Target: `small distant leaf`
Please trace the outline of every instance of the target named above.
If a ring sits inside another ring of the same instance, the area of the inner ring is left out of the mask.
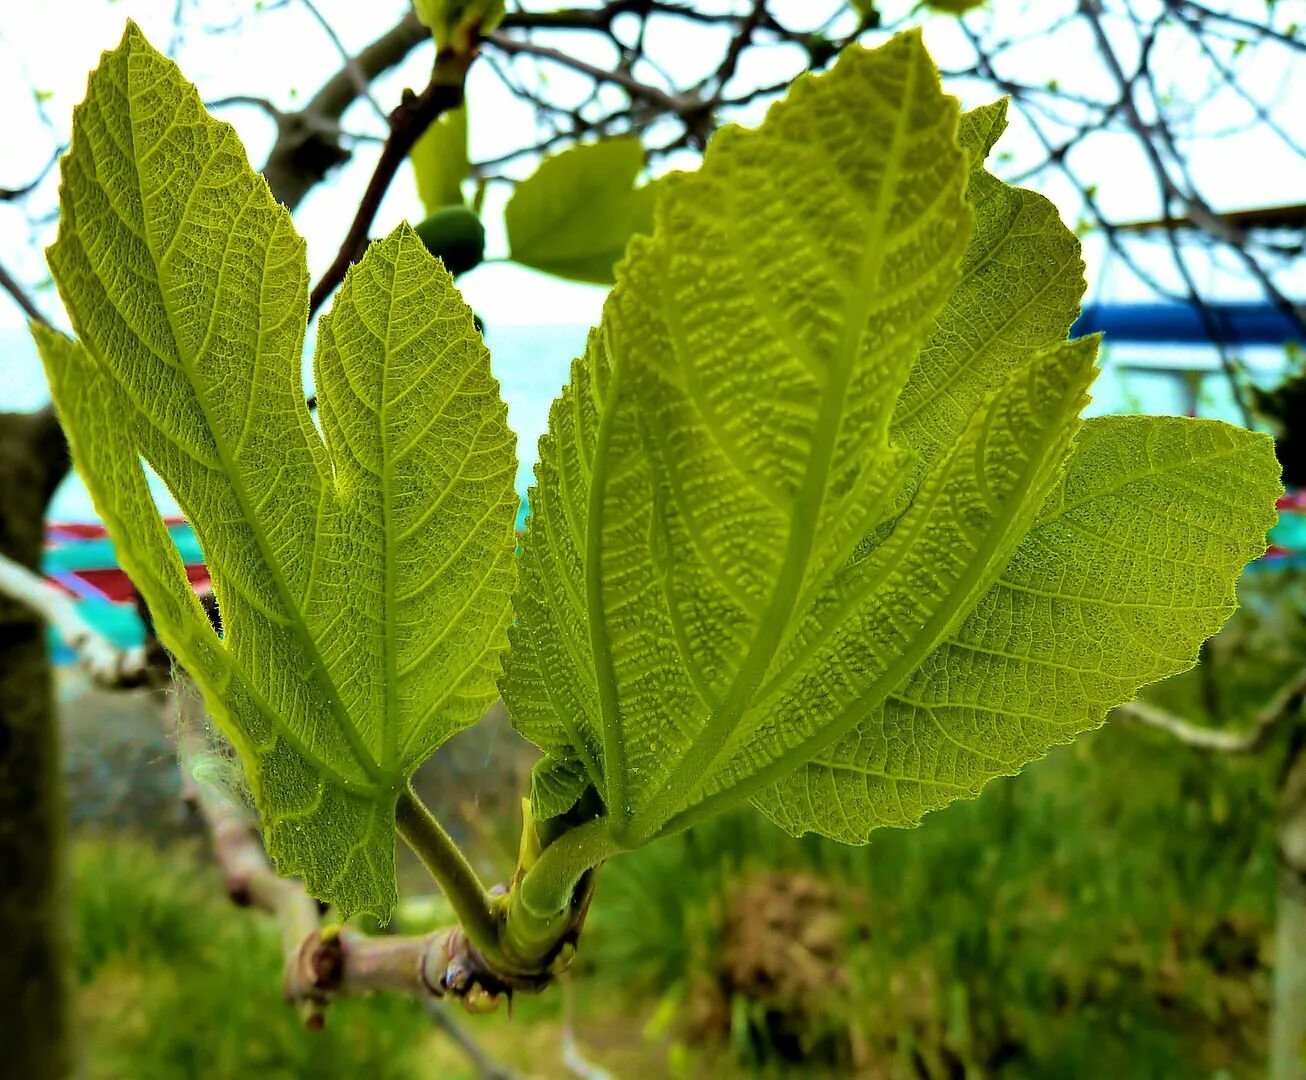
[[[652,185],[634,186],[643,165],[643,149],[638,139],[622,137],[574,146],[542,161],[533,175],[518,184],[505,212],[511,259],[520,263],[568,279],[610,285],[615,264],[621,259],[632,236],[651,230],[654,195]]]
[[[464,205],[462,183],[470,174],[468,155],[468,113],[465,105],[446,112],[427,128],[410,153],[420,199],[428,216],[445,207]]]
[[[266,844],[281,873],[303,875],[312,893],[343,908],[387,916],[394,903],[394,802],[410,774],[448,736],[475,720],[493,697],[513,575],[514,442],[482,342],[449,277],[406,226],[374,246],[350,272],[319,330],[315,366],[322,436],[305,406],[299,370],[307,310],[305,251],[288,215],[249,166],[232,128],[211,118],[176,68],[130,25],[119,48],[105,55],[75,116],[72,149],[64,159],[60,227],[50,263],[81,343],[41,329],[35,332],[76,460],[124,563],[150,604],[160,636],[203,690],[206,705],[240,754],[263,824]],[[146,488],[142,458],[161,476],[193,524],[213,580],[224,628],[219,640],[199,610]]]
[[[580,762],[544,757],[533,767],[531,783],[531,801],[536,817],[541,820],[561,815],[570,810],[582,796],[590,781]]]
[[[619,843],[638,844],[750,798],[784,826],[862,841],[875,826],[907,823],[1093,726],[1142,684],[1186,665],[1229,609],[1237,570],[1262,548],[1279,483],[1266,437],[1178,419],[1144,434],[1126,424],[1078,421],[1095,371],[1096,339],[1066,341],[1084,286],[1078,245],[1044,198],[1001,185],[981,164],[1005,124],[1001,103],[961,117],[914,32],[873,51],[850,47],[827,76],[800,78],[756,132],[727,127],[711,142],[700,171],[663,181],[652,236],[638,237],[542,440],[502,689],[515,724],[557,763],[577,762],[602,796]]]

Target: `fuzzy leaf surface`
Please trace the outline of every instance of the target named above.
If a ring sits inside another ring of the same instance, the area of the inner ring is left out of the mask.
[[[1092,419],[1083,426],[1064,475],[1003,572],[963,623],[883,704],[836,744],[753,800],[772,820],[794,834],[814,831],[848,843],[863,843],[877,826],[907,827],[956,798],[975,795],[994,776],[1014,774],[1026,763],[1102,722],[1108,709],[1132,699],[1140,687],[1193,666],[1202,641],[1217,631],[1236,607],[1235,582],[1244,564],[1263,553],[1280,488],[1272,443],[1263,436],[1218,422],[1169,417],[1117,416]]]
[[[73,147],[64,160],[59,236],[49,262],[81,343],[38,334],[56,402],[71,435],[75,459],[127,566],[151,604],[161,636],[203,690],[206,704],[241,755],[277,869],[304,877],[315,896],[386,918],[394,903],[394,800],[414,769],[444,739],[476,718],[493,697],[513,578],[514,446],[485,349],[450,279],[406,226],[371,248],[349,275],[319,332],[316,367],[323,436],[305,406],[299,366],[307,313],[305,247],[228,125],[213,120],[175,67],[130,26],[119,47],[105,55],[74,118]],[[187,514],[203,549],[223,618],[220,641],[197,617],[183,576],[149,569],[160,558],[158,514],[144,496],[142,459],[161,476]]]
[[[515,723],[560,766],[575,761],[603,796],[620,842],[640,843],[751,798],[783,824],[849,838],[898,821],[877,803],[848,824],[849,804],[791,781],[866,726],[883,728],[890,695],[931,667],[1024,549],[1072,451],[1095,368],[1096,340],[1066,341],[1084,286],[1078,245],[1043,198],[1002,185],[981,167],[1004,122],[1001,105],[960,117],[916,35],[902,35],[876,51],[849,49],[828,75],[800,78],[757,131],[723,130],[697,173],[662,180],[652,236],[636,239],[586,351],[553,409],[540,452],[503,690]],[[977,758],[967,785],[937,786],[935,802],[960,795],[1046,750],[1001,728],[1004,753]],[[1277,474],[1253,436],[1256,501],[1271,509]],[[1225,605],[1237,567],[1225,565],[1200,583],[1213,609]],[[929,715],[907,718],[899,739],[931,747],[940,735]],[[1258,517],[1224,539],[1243,562],[1254,549]],[[1068,712],[1054,719],[1064,734],[1101,720]],[[983,615],[1000,630],[1008,610],[992,606]],[[1212,629],[1196,619],[1194,642]]]

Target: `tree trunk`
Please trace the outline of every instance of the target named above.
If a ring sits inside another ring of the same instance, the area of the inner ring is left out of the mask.
[[[64,815],[52,675],[42,623],[20,604],[0,595],[0,1053],[4,1075],[39,1080],[68,1076],[73,1069],[65,914]],[[44,538],[44,515],[50,496],[67,469],[67,447],[49,410],[35,414],[0,414],[0,552],[33,569],[38,566]]]
[[[1306,1080],[1306,743],[1299,738],[1295,742],[1280,793],[1278,844],[1280,867],[1274,955],[1274,989],[1271,1024],[1270,1077],[1274,1080]]]

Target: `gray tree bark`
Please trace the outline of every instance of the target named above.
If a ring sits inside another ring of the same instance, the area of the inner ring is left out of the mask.
[[[24,605],[0,595],[0,1052],[4,1074],[29,1080],[50,1080],[70,1074],[74,1064],[69,1011],[65,895],[65,828],[57,725],[51,671],[43,625]],[[34,414],[0,414],[0,552],[33,569],[39,567],[47,503],[68,467],[66,445],[51,411]]]

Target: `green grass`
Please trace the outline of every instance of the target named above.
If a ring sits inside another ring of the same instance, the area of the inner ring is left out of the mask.
[[[79,841],[74,848],[74,924],[85,1076],[162,1080],[190,1077],[219,1078],[408,1078],[419,1075],[417,1058],[432,1028],[416,1003],[385,997],[337,1003],[330,1012],[325,1032],[306,1033],[296,1011],[282,1001],[280,947],[275,923],[261,913],[233,909],[200,849],[181,845],[162,852],[130,838],[92,838]]]
[[[1268,950],[1274,899],[1273,813],[1282,744],[1260,757],[1234,759],[1198,754],[1137,725],[1115,722],[1009,780],[995,782],[974,802],[956,804],[910,832],[884,831],[864,850],[785,836],[751,813],[741,813],[613,861],[604,868],[577,967],[577,1024],[586,1054],[621,1077],[863,1076],[869,1077],[1255,1077],[1263,1072]],[[76,959],[86,1075],[93,1078],[457,1078],[469,1075],[463,1060],[414,1002],[388,998],[336,1002],[323,1033],[309,1033],[281,998],[279,942],[271,919],[232,907],[201,844],[156,848],[130,836],[90,835],[74,848]],[[712,1023],[703,1023],[703,1003],[721,990],[732,908],[743,887],[776,867],[832,889],[841,933],[829,992],[813,995],[805,1039],[837,1067],[786,1063],[769,1002],[734,992]],[[1245,608],[1209,651],[1204,668],[1162,685],[1152,699],[1204,723],[1243,725],[1306,652],[1300,585],[1265,575],[1244,591]],[[494,1056],[532,1077],[561,1077],[562,996],[557,989],[496,1015],[462,1020]]]
[[[762,867],[781,865],[831,883],[844,902],[847,932],[845,986],[824,1007],[849,1033],[857,1062],[896,1062],[892,1075],[988,1075],[994,1070],[1021,1077],[1209,1075],[1216,1067],[1255,1076],[1264,1044],[1266,976],[1260,961],[1271,925],[1273,888],[1272,777],[1262,763],[1229,766],[1179,750],[1134,730],[1113,730],[1056,753],[1015,782],[997,782],[975,803],[956,805],[911,833],[887,832],[863,850],[785,837],[753,815],[741,815],[616,861],[603,872],[586,959],[602,977],[617,974],[640,994],[689,995],[697,975],[717,965],[731,884]],[[744,1046],[752,1060],[770,1060],[754,1033]]]

